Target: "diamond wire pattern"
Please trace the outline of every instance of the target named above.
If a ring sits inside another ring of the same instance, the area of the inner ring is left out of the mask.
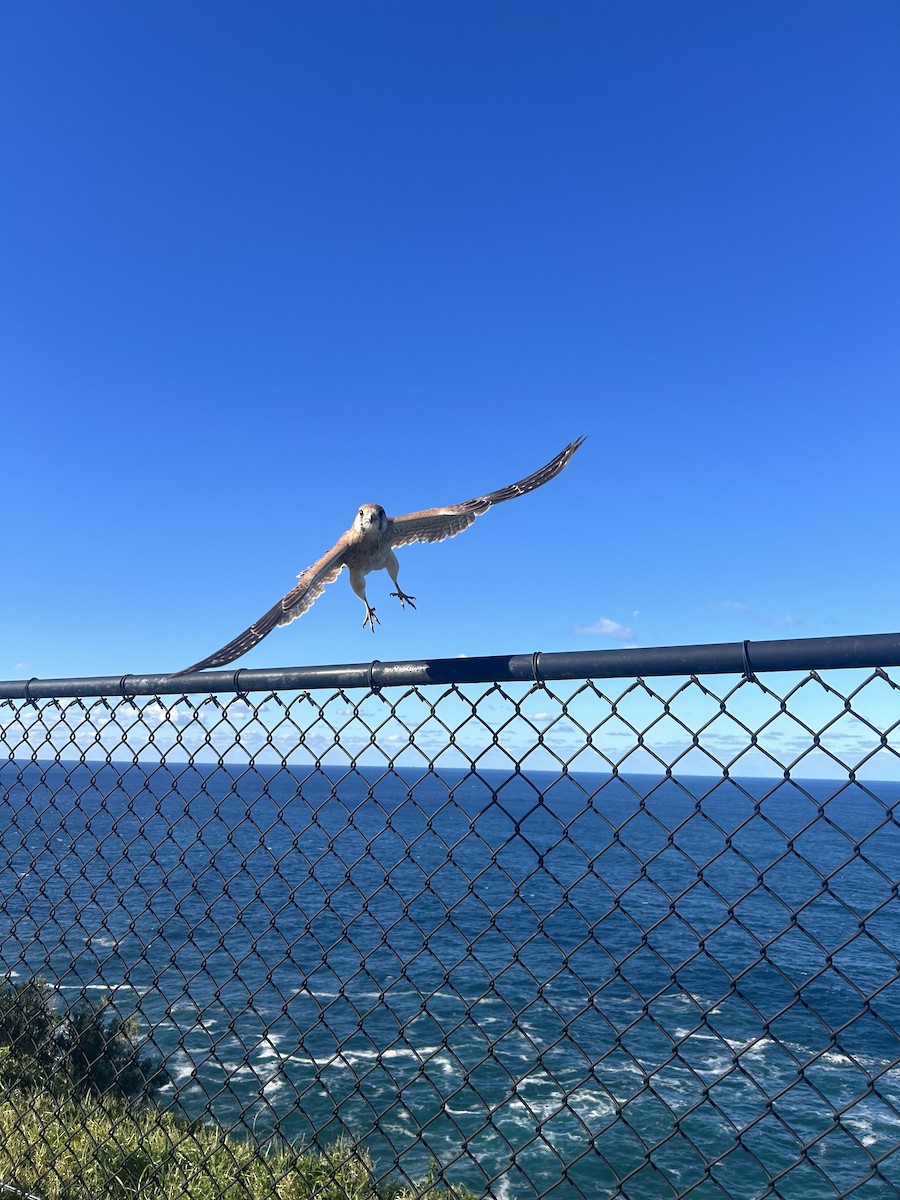
[[[161,1101],[239,1132],[369,1146],[383,1172],[414,1181],[434,1158],[437,1176],[498,1197],[760,1198],[766,1196],[879,1198],[900,1193],[900,1076],[897,786],[877,782],[899,776],[897,684],[886,670],[783,676],[780,690],[756,680],[495,685],[198,697],[1,702],[3,889],[0,966],[12,981],[44,974],[64,1001],[105,993],[122,1016],[133,1014],[172,1078]]]

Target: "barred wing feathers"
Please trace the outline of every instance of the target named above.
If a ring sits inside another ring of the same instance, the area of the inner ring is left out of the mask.
[[[259,619],[225,646],[207,658],[179,672],[181,674],[222,666],[241,656],[256,645],[276,627],[286,625],[304,614],[322,593],[326,585],[334,581],[343,569],[347,538],[346,533],[331,550],[300,575],[297,585]]]
[[[493,492],[455,505],[423,510],[392,519],[390,534],[391,546],[399,546],[417,542],[435,542],[454,536],[470,526],[476,519],[494,505],[530,492],[548,482],[561,472],[585,439],[581,437],[572,442],[551,461],[524,479]]]

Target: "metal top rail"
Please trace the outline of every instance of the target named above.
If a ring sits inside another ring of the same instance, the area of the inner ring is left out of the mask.
[[[900,666],[900,633],[794,639],[785,639],[573,652],[541,652],[459,658],[332,665],[206,671],[187,674],[155,674],[56,679],[0,681],[0,699],[29,699],[95,696],[151,696],[198,693],[238,693],[299,689],[412,686],[523,681],[737,674],[750,678],[761,672]]]

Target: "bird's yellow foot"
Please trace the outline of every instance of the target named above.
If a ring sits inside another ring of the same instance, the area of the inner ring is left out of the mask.
[[[405,608],[407,602],[414,610],[416,607],[415,602],[415,597],[398,590],[398,591],[390,593],[391,596],[395,596],[400,600],[401,606]]]
[[[374,608],[367,604],[366,603],[367,612],[363,623],[363,627],[369,626],[374,634],[375,630],[375,623],[380,624],[380,620],[378,619]]]

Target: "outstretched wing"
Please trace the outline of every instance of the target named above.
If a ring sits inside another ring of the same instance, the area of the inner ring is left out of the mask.
[[[391,546],[398,546],[416,542],[435,542],[454,536],[472,524],[476,518],[494,505],[532,491],[546,483],[561,472],[585,439],[581,437],[572,442],[551,461],[527,477],[504,488],[459,504],[416,512],[392,519],[390,530]]]
[[[343,568],[347,539],[346,533],[330,551],[302,573],[296,586],[260,618],[230,642],[212,655],[180,671],[179,675],[214,667],[222,666],[240,657],[259,642],[277,626],[286,625],[304,614],[321,594],[327,584],[335,580]]]

